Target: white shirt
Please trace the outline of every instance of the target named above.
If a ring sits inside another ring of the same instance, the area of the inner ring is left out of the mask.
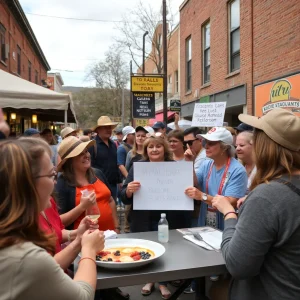
[[[203,148],[199,153],[196,158],[194,162],[194,169],[197,174],[197,172],[198,170],[203,161],[206,160],[206,150]]]

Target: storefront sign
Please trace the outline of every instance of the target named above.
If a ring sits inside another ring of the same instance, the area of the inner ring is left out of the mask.
[[[179,100],[170,100],[170,109],[168,110],[175,112],[180,112],[181,110],[181,101]]]
[[[142,119],[148,119],[155,118],[155,94],[153,93],[133,93],[133,98],[132,96],[133,102],[133,118]]]
[[[295,75],[289,76],[278,80],[255,86],[255,116],[261,116],[265,114],[271,110],[275,108],[284,108],[296,113],[296,115],[300,116],[300,73]]]
[[[223,126],[224,116],[225,114],[226,102],[213,102],[211,103],[196,103],[194,109],[192,122],[192,126],[201,127],[206,127]]]
[[[132,76],[131,79],[131,91],[134,92],[149,92],[162,93],[163,91],[163,77],[153,76]]]
[[[210,96],[204,96],[200,98],[199,101],[201,103],[209,103],[210,101]]]
[[[135,119],[135,126],[138,127],[136,126],[141,126],[143,127],[148,126],[148,121],[149,123],[148,119]]]

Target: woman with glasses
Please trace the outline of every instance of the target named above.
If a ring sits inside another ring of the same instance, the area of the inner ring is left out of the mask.
[[[184,145],[184,135],[182,130],[179,130],[175,129],[177,130],[173,130],[167,135],[167,139],[169,144],[170,151],[171,151],[173,155],[173,159],[176,161],[185,161],[185,157],[184,154],[185,150]]]
[[[0,203],[3,213],[0,214],[0,290],[1,298],[14,300],[67,299],[92,300],[96,286],[96,268],[95,257],[97,252],[104,247],[104,235],[97,230],[93,232],[87,231],[83,234],[81,241],[81,259],[74,280],[67,276],[50,254],[55,254],[56,237],[54,233],[46,233],[39,228],[39,214],[51,206],[50,198],[54,188],[55,180],[55,174],[51,160],[51,149],[44,141],[34,138],[34,142],[30,144],[29,138],[15,141],[8,141],[0,143]]]
[[[209,226],[224,230],[224,222],[223,215],[212,207],[212,200],[217,195],[222,195],[226,197],[235,208],[239,198],[244,197],[247,189],[247,175],[244,167],[233,157],[234,155],[233,138],[230,132],[223,127],[214,127],[206,134],[201,134],[199,137],[203,139],[203,145],[206,151],[206,156],[211,160],[205,160],[201,165],[196,174],[198,181],[199,188],[193,187],[187,188],[185,192],[190,198],[201,201],[201,208],[198,222],[198,226]]]

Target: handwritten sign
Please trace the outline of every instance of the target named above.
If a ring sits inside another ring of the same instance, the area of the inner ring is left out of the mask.
[[[201,127],[206,127],[223,126],[224,116],[225,114],[226,102],[213,102],[211,103],[196,103],[194,109],[192,122],[192,126]]]
[[[194,210],[194,201],[184,194],[185,189],[193,186],[193,166],[192,162],[133,162],[134,174],[134,180],[141,182],[141,189],[134,194],[133,199],[133,210]]]

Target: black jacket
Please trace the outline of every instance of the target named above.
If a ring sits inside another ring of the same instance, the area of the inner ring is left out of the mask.
[[[0,140],[5,139],[6,139],[6,137],[4,133],[0,131]]]

